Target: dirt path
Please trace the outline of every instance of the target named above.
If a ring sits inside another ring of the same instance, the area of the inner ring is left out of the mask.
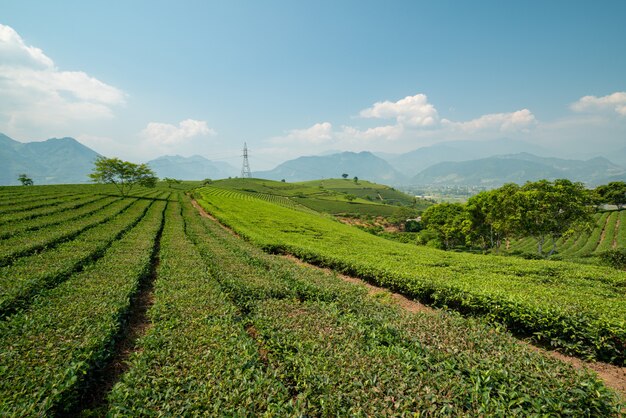
[[[619,232],[621,220],[621,216],[618,216],[616,222],[614,235],[613,242],[611,247],[615,250],[618,246],[618,244],[617,240]]]
[[[522,340],[518,341],[523,344],[538,352],[562,361],[571,365],[575,368],[581,370],[586,369],[591,370],[596,373],[606,386],[616,391],[626,400],[626,367],[622,367],[600,362],[587,362],[575,357],[569,356],[556,351],[547,350]],[[374,296],[386,293],[391,295],[394,302],[407,311],[414,313],[419,312],[432,313],[437,310],[414,300],[412,300],[398,293],[391,292],[387,289],[373,285],[361,279],[341,274],[334,272],[338,277],[348,282],[365,286],[367,288],[370,295]],[[233,235],[238,236],[233,230],[223,225],[214,217],[205,211],[196,201],[192,199],[192,204],[199,212],[201,216],[208,218],[216,222]],[[333,272],[331,269],[319,267],[303,261],[292,255],[283,255],[281,256],[295,263],[312,268],[329,272]]]

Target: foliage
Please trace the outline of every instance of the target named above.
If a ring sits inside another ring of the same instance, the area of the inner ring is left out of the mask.
[[[626,182],[620,181],[614,181],[616,182],[611,182],[606,185],[603,185],[596,188],[595,191],[600,197],[602,202],[612,204],[617,206],[618,210],[626,205]]]
[[[557,240],[564,235],[587,227],[591,221],[591,197],[582,183],[574,183],[565,179],[558,179],[553,182],[542,180],[535,182],[529,182],[522,186],[516,196],[517,210],[516,214],[519,224],[520,235],[535,237],[538,245],[537,251],[540,256],[543,252],[543,244],[548,237],[552,240],[553,246],[549,254],[553,254],[557,246]]]
[[[343,179],[348,179],[346,178],[350,175],[346,173],[344,173],[341,175]]]
[[[34,184],[33,181],[27,174],[23,173],[18,176],[18,181],[24,186],[31,186]]]
[[[413,315],[401,313],[382,298],[370,298],[365,295],[366,288],[352,286],[332,274],[295,265],[282,257],[266,255],[207,220],[202,220],[206,234],[196,224],[200,218],[188,216],[187,223],[194,241],[224,291],[243,314],[270,370],[287,384],[294,401],[305,411],[298,414],[312,416],[363,415],[367,416],[408,415],[419,412],[455,416],[459,415],[574,414],[581,410],[595,410],[594,414],[615,414],[592,392],[602,387],[587,381],[580,386],[566,368],[558,370],[558,362],[544,358],[514,341],[509,335],[497,331],[481,322],[443,313]],[[264,211],[265,201],[251,209]],[[282,210],[278,216],[283,217],[288,213]]]
[[[173,178],[166,177],[162,179],[168,184],[168,188],[171,188],[173,184],[181,184],[181,180],[180,180]],[[206,183],[202,183],[205,184],[206,186]]]
[[[303,266],[283,257],[270,255],[199,214],[184,193],[159,190],[139,190],[138,199],[97,196],[93,193],[109,193],[113,186],[85,186],[0,189],[0,217],[23,215],[31,209],[9,210],[15,202],[36,204],[37,198],[57,202],[34,210],[43,212],[6,225],[32,235],[54,224],[60,232],[86,216],[90,204],[96,213],[117,209],[114,216],[98,224],[84,224],[81,232],[13,260],[0,270],[0,289],[10,289],[18,308],[0,322],[0,416],[185,416],[208,415],[249,416],[335,416],[444,415],[451,416],[566,415],[619,416],[620,402],[595,377],[540,354],[483,321],[443,312],[412,314],[397,309],[389,292],[370,296],[366,287],[349,283],[330,271]],[[320,224],[337,231],[353,230],[318,214],[297,210],[286,197],[245,194],[207,187],[232,222],[240,215],[264,232],[260,236],[287,244],[286,235],[309,237],[329,253],[346,256],[350,241],[329,248]],[[145,299],[154,300],[147,313],[150,326],[140,330],[127,366],[100,409],[84,410],[89,388],[102,386],[100,370],[115,366],[120,341],[131,318],[131,306]],[[386,257],[403,257],[414,250],[367,235],[379,242],[380,254],[369,271],[390,270]],[[428,254],[428,263],[450,262],[456,254],[435,252]],[[450,272],[474,268],[465,261],[460,265],[451,264]],[[360,233],[352,236],[357,253],[363,250]],[[594,276],[605,278],[598,269]]]
[[[0,368],[3,377],[0,381],[0,416],[66,416],[78,400],[82,389],[100,366],[106,363],[130,305],[132,297],[138,290],[140,281],[149,271],[156,236],[160,228],[165,201],[157,201],[135,227],[108,249],[103,257],[84,271],[74,275],[36,300],[27,311],[17,313],[0,324],[0,346],[6,355],[0,356]]]
[[[91,180],[97,183],[109,184],[113,184],[122,196],[126,196],[136,184],[146,187],[155,187],[157,180],[155,173],[145,164],[136,164],[115,158],[99,157],[95,162],[93,171],[89,176]]]
[[[536,261],[458,253],[450,253],[424,247],[414,247],[388,241],[337,222],[276,206],[259,200],[243,205],[236,193],[216,196],[211,190],[200,189],[196,193],[207,210],[241,234],[270,251],[291,253],[305,260],[368,280],[438,306],[447,306],[466,313],[484,315],[494,321],[505,324],[513,331],[533,336],[537,339],[585,357],[592,357],[622,365],[626,359],[626,303],[623,292],[626,280],[622,274],[613,269],[550,261]]]
[[[425,227],[435,232],[440,240],[444,243],[445,249],[449,249],[464,242],[464,237],[463,232],[466,219],[464,208],[462,204],[456,203],[442,203],[430,207],[423,212],[422,217],[422,221]]]
[[[606,264],[612,267],[624,270],[626,267],[626,251],[625,247],[620,249],[609,250],[599,253],[599,258]]]

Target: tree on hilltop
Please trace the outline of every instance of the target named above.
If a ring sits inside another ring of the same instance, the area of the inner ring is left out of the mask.
[[[145,164],[136,164],[115,158],[100,157],[95,161],[93,171],[89,176],[92,181],[103,184],[113,184],[122,196],[126,196],[131,190],[136,185],[147,187],[155,187],[156,183],[158,179],[153,171]]]
[[[27,174],[23,173],[18,176],[18,180],[20,181],[23,186],[31,186],[34,184],[33,181]]]
[[[180,180],[173,178],[166,177],[162,179],[168,184],[168,188],[171,188],[173,184],[181,184],[181,180]]]

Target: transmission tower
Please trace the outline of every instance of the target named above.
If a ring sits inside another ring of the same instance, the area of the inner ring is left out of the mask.
[[[243,163],[241,173],[241,178],[250,178],[251,176],[251,172],[248,159],[248,154],[247,145],[244,141],[243,156]]]

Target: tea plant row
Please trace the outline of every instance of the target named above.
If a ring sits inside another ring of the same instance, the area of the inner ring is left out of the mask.
[[[560,262],[540,261],[447,252],[388,241],[324,218],[312,216],[263,201],[245,202],[243,196],[218,194],[207,188],[196,193],[205,208],[236,231],[269,251],[291,253],[304,260],[357,276],[436,306],[444,306],[469,314],[485,316],[495,322],[506,324],[511,331],[531,336],[545,343],[585,357],[599,359],[622,365],[626,359],[626,298],[623,291],[626,279],[622,273],[613,269]]]

